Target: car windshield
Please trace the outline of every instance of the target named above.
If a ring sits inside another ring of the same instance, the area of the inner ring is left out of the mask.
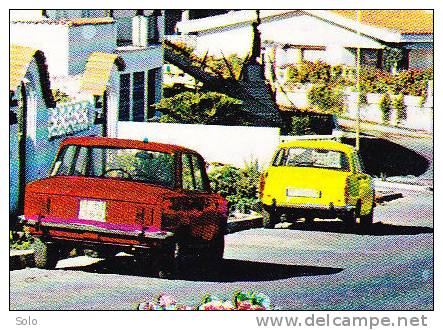
[[[167,187],[172,187],[174,182],[174,160],[172,155],[168,153],[146,150],[126,148],[121,148],[67,145],[63,148],[55,162],[51,172],[51,176],[78,176],[104,178],[112,178],[126,180],[137,181],[159,185]]]
[[[336,169],[345,171],[349,171],[349,163],[347,157],[343,152],[332,150],[308,148],[290,148],[286,149],[281,149],[277,154],[274,160],[274,166],[304,167],[311,167],[332,169]]]

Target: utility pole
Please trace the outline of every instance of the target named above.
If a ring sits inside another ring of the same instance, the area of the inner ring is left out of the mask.
[[[356,130],[356,143],[355,148],[358,152],[360,148],[360,96],[361,92],[360,79],[360,65],[361,55],[360,42],[361,30],[360,32],[361,24],[361,10],[357,10],[357,33],[358,39],[357,58],[356,81],[356,87],[358,95],[357,102],[357,107]]]

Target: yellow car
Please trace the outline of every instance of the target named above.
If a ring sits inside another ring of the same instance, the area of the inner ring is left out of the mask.
[[[312,222],[314,218],[331,219],[339,218],[349,225],[356,224],[358,218],[361,225],[368,225],[373,222],[374,192],[371,176],[364,173],[358,152],[351,146],[334,141],[326,140],[298,140],[280,144],[270,166],[263,174],[260,181],[260,197],[263,207],[263,224],[265,228],[273,228],[285,213],[288,220],[304,218],[306,222]]]

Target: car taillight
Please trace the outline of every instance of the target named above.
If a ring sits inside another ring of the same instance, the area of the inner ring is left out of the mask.
[[[32,193],[27,193],[25,199],[25,205],[24,214],[27,216],[39,215],[43,215],[44,216],[49,214],[51,210],[51,202],[50,197],[38,194]]]
[[[346,205],[350,204],[350,178],[349,176],[346,178],[344,192],[344,197],[345,203]]]
[[[265,179],[267,176],[267,172],[266,172],[262,174],[261,174],[260,178],[259,187],[259,197],[262,198],[263,196],[265,185]]]

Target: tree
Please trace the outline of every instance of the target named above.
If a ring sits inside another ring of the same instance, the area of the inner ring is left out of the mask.
[[[241,101],[227,96],[223,94],[214,92],[199,93],[185,92],[169,98],[164,98],[155,106],[158,111],[163,112],[159,122],[195,124],[235,124],[238,120]]]

